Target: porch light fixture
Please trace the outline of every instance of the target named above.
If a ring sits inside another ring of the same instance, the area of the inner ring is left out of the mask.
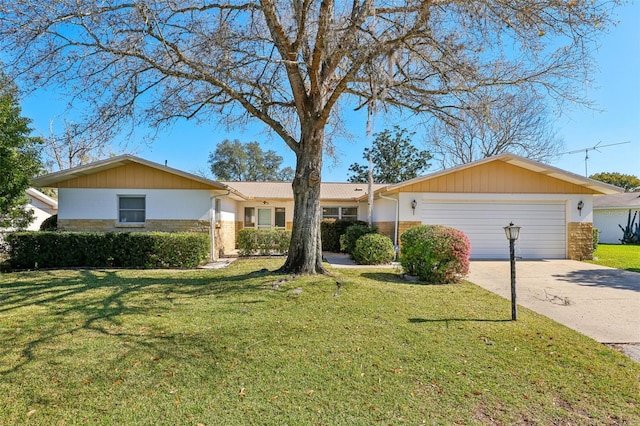
[[[517,320],[516,290],[516,281],[515,258],[515,242],[518,238],[521,227],[515,226],[512,221],[508,226],[504,227],[505,232],[506,236],[509,241],[510,249],[510,261],[511,283],[511,305],[512,319],[513,321]]]
[[[415,214],[415,210],[417,206],[417,202],[414,198],[411,202],[411,206],[413,213],[414,216]]]
[[[577,205],[577,209],[579,212],[581,216],[581,212],[584,206],[584,202],[581,200],[580,200]]]

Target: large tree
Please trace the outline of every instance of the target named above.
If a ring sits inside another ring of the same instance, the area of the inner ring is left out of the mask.
[[[589,178],[613,185],[623,188],[627,192],[633,192],[640,191],[640,178],[634,175],[628,174],[624,174],[617,172],[602,172],[600,173],[592,174]]]
[[[609,13],[617,1],[555,0],[533,0],[517,2],[510,0],[408,0],[401,2],[370,0],[339,1],[333,0],[226,0],[221,2],[164,0],[141,0],[133,2],[78,0],[0,0],[0,44],[14,74],[23,76],[30,88],[53,84],[83,103],[82,109],[95,111],[93,123],[113,127],[126,123],[145,123],[153,128],[183,117],[231,125],[245,123],[248,118],[259,120],[293,149],[297,160],[293,188],[295,204],[291,244],[283,270],[306,273],[323,272],[320,233],[320,187],[325,137],[340,117],[338,106],[370,107],[391,106],[440,119],[450,119],[454,111],[467,108],[468,95],[487,87],[526,86],[533,92],[546,92],[558,98],[578,100],[589,66],[589,53],[598,34],[610,21]]]
[[[411,179],[416,177],[431,165],[427,162],[432,158],[428,151],[420,150],[412,144],[412,137],[415,133],[409,133],[407,129],[394,126],[392,131],[388,129],[375,134],[371,148],[367,147],[363,152],[363,158],[368,161],[370,157],[373,167],[373,180],[382,183],[396,183]],[[351,174],[348,179],[351,182],[368,182],[369,164],[352,163],[349,167]]]
[[[24,228],[33,220],[32,212],[25,209],[27,202],[25,191],[29,186],[31,178],[36,175],[40,168],[40,164],[37,146],[40,142],[39,138],[31,137],[30,119],[21,116],[21,109],[18,102],[16,86],[0,72],[0,228]]]
[[[455,111],[450,119],[437,122],[428,131],[428,146],[444,168],[464,164],[481,159],[508,152],[532,159],[536,161],[550,162],[558,155],[563,145],[554,132],[547,107],[542,97],[532,92],[526,86],[515,89],[506,87],[485,89],[473,94],[468,103],[468,108]]]
[[[293,179],[294,171],[289,167],[281,168],[283,158],[272,150],[263,151],[258,142],[251,142],[244,144],[237,140],[232,141],[224,140],[216,145],[216,150],[209,155],[210,169],[216,179],[223,181],[289,181]]]

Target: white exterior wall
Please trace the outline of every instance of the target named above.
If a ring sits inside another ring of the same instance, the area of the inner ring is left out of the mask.
[[[220,211],[216,212],[218,220],[225,222],[236,222],[236,217],[240,217],[240,214],[238,210],[238,205],[239,203],[234,200],[224,197],[217,197],[221,200],[220,207]]]
[[[188,220],[210,220],[211,194],[209,190],[163,190],[141,189],[92,189],[60,188],[58,193],[59,201],[59,208],[58,215],[59,219],[118,219],[118,195],[144,195],[146,199],[146,211],[145,215],[147,219]]]
[[[598,209],[594,210],[594,227],[600,231],[599,238],[600,243],[609,244],[621,244],[620,240],[623,236],[623,232],[618,225],[626,227],[628,216],[629,208],[617,208],[613,209]],[[634,211],[639,209],[632,209],[632,218]]]
[[[394,200],[379,198],[374,201],[373,222],[394,222],[396,219],[396,210],[397,202]]]

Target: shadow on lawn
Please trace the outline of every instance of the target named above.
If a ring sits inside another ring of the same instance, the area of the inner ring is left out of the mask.
[[[435,285],[439,286],[443,284],[437,284],[429,283],[422,281],[409,280],[404,278],[404,274],[397,272],[366,272],[361,274],[362,277],[373,280],[386,283],[394,283],[414,285],[420,285],[422,286]]]
[[[98,301],[92,299],[89,304],[93,306],[97,301],[106,307],[114,303],[119,306],[121,298],[131,293],[140,292],[151,287],[159,287],[156,292],[163,293],[165,298],[170,298],[169,293],[179,296],[191,296],[195,297],[216,294],[238,294],[261,289],[261,284],[249,285],[245,283],[248,279],[268,275],[264,273],[251,272],[246,274],[220,277],[213,274],[195,278],[184,278],[179,275],[137,278],[120,276],[118,270],[78,270],[78,275],[74,277],[60,277],[51,272],[42,272],[24,273],[27,280],[10,283],[0,284],[0,313],[31,305],[45,305],[53,302],[65,300],[95,290],[112,291],[110,295]],[[36,283],[28,280],[34,274],[44,278]],[[81,303],[68,310],[80,310],[87,305]],[[159,276],[165,271],[160,271]],[[172,273],[167,271],[167,275]]]
[[[498,323],[503,322],[511,322],[511,319],[485,319],[463,318],[450,318],[436,319],[414,318],[409,318],[408,322],[413,323],[438,323],[443,322],[447,324],[447,326],[449,322],[494,322]]]
[[[153,324],[152,318],[171,315],[175,301],[182,303],[191,298],[230,295],[247,295],[254,296],[264,289],[264,283],[273,280],[275,275],[260,271],[237,275],[222,275],[214,273],[203,273],[196,277],[161,271],[148,274],[141,270],[141,278],[115,270],[79,270],[70,276],[60,276],[53,272],[22,273],[25,279],[7,283],[0,283],[0,314],[22,308],[43,307],[36,317],[19,320],[11,332],[1,337],[0,343],[10,347],[23,346],[20,358],[14,365],[0,368],[0,375],[9,374],[34,361],[38,349],[66,336],[74,336],[82,332],[95,332],[118,339],[162,358],[176,358],[181,356],[182,348],[187,340],[189,346],[211,346],[210,337],[191,335],[185,337],[183,332],[157,332],[151,333],[128,329],[122,320],[125,316],[144,315],[149,318],[148,324]],[[245,302],[255,303],[255,299]],[[37,282],[33,281],[34,276],[38,278]]]
[[[441,287],[451,285],[455,285],[457,284],[452,284],[432,283],[424,281],[419,281],[416,277],[406,278],[404,273],[398,272],[366,272],[361,274],[362,277],[381,282],[388,283],[395,283],[411,285],[428,286]]]

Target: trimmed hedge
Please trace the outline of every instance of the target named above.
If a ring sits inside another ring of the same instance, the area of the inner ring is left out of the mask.
[[[287,254],[291,238],[291,231],[279,229],[241,229],[238,234],[237,244],[240,256],[261,255],[282,255]]]
[[[384,235],[376,233],[368,233],[358,238],[352,255],[356,263],[363,265],[370,265],[387,264],[391,262],[395,255],[395,249],[393,243],[390,238]]]
[[[593,228],[593,249],[594,251],[597,249],[599,242],[599,236],[600,232],[599,229],[595,228]]]
[[[458,282],[469,273],[469,260],[471,248],[468,238],[462,231],[449,227],[437,225],[421,225],[408,230],[401,235],[402,246],[401,251],[401,264],[407,274],[418,276],[422,280],[431,283],[453,283]]]
[[[348,228],[354,225],[362,225],[367,226],[367,223],[362,221],[345,220],[341,219],[325,219],[321,221],[321,230],[322,250],[336,253],[341,252],[341,244],[340,240],[341,236],[345,234]]]
[[[210,242],[208,234],[196,233],[173,233],[151,232],[113,233],[47,232],[19,232],[7,235],[9,263],[13,269],[55,268],[62,267],[116,267],[139,268],[192,268],[204,263],[209,257]]]

